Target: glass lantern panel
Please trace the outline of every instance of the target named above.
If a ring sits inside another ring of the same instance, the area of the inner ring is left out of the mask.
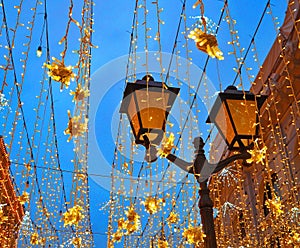
[[[238,100],[228,99],[227,102],[236,130],[238,135],[255,135],[256,127],[256,108],[255,101],[243,100]]]
[[[140,125],[137,113],[136,106],[134,99],[133,94],[131,94],[131,98],[129,102],[128,109],[128,113],[127,111],[128,116],[131,121],[133,128],[133,132],[135,136],[137,135],[141,127],[140,126]]]
[[[229,145],[231,144],[235,136],[235,134],[227,111],[224,103],[222,103],[217,114],[215,118],[215,124],[216,124],[218,128],[222,133]]]
[[[143,128],[150,129],[157,129],[164,130],[164,125],[166,117],[165,118],[166,113],[164,109],[158,108],[148,108],[140,110],[140,114]]]
[[[157,129],[164,130],[164,125],[166,117],[166,110],[171,107],[168,104],[170,93],[166,90],[159,88],[149,87],[151,88],[140,90],[135,92],[142,122],[142,128]]]

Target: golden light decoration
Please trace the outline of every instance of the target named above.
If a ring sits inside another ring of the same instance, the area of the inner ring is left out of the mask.
[[[172,133],[171,132],[169,137],[164,137],[163,141],[162,142],[161,148],[158,149],[158,155],[162,157],[164,157],[168,156],[173,148],[175,148],[174,142],[175,138],[174,134]]]
[[[267,148],[265,145],[261,150],[259,147],[258,142],[256,139],[254,142],[254,149],[247,151],[251,154],[251,158],[247,159],[247,163],[250,163],[255,162],[256,164],[260,163],[264,165],[264,161],[266,157],[266,154]]]
[[[79,222],[83,219],[84,215],[82,214],[83,208],[80,206],[77,205],[71,208],[66,212],[63,215],[64,226],[71,225],[73,225],[78,226]]]
[[[83,124],[80,116],[76,116],[72,117],[70,112],[68,109],[68,118],[69,116],[68,127],[65,129],[64,134],[66,135],[70,135],[67,141],[69,142],[73,137],[82,137],[85,133],[87,130],[87,123],[88,119],[86,118],[85,117]]]
[[[72,243],[76,248],[80,248],[82,244],[82,240],[81,237],[75,237],[74,239],[73,237]]]
[[[145,206],[145,210],[150,214],[153,214],[158,212],[161,208],[161,207],[165,202],[166,201],[162,198],[160,198],[158,199],[150,196],[146,198],[146,200],[141,203]]]
[[[39,243],[39,237],[38,233],[33,233],[30,238],[30,244],[34,245],[38,245]]]
[[[48,74],[52,79],[58,82],[61,82],[61,91],[64,87],[68,88],[70,84],[71,78],[72,80],[75,76],[75,75],[72,70],[73,69],[72,66],[65,66],[64,62],[52,57],[52,59],[53,61],[51,65],[49,64],[44,64],[45,67],[49,69]]]
[[[120,218],[118,221],[118,229],[126,229],[127,225],[127,220],[126,222],[124,218]]]
[[[167,217],[167,222],[169,225],[177,223],[179,220],[178,214],[173,211],[171,212],[170,213],[168,219]]]
[[[280,215],[284,213],[283,209],[282,211],[282,206],[280,197],[276,197],[278,196],[274,197],[274,199],[269,199],[266,201],[266,205],[268,209],[269,208],[275,216],[276,218],[280,216]]]
[[[29,201],[29,195],[25,190],[22,195],[18,197],[19,202],[23,205],[27,202]]]
[[[289,235],[289,237],[288,244],[299,245],[300,245],[300,236],[299,232],[298,232],[294,230],[293,229]]]
[[[200,29],[198,28],[194,28],[189,34],[188,36],[189,38],[194,40],[197,48],[201,51],[202,51],[208,54],[210,57],[220,59],[218,60],[222,60],[224,59],[222,51],[219,49],[217,40],[215,35],[204,32]]]
[[[189,227],[184,229],[183,236],[185,239],[186,237],[187,242],[190,244],[198,246],[202,243],[204,242],[204,237],[206,237],[202,230],[202,226],[195,227],[189,226]]]
[[[73,101],[82,101],[87,97],[90,95],[89,90],[84,88],[82,88],[81,84],[78,84],[78,85],[75,91],[71,91],[70,94],[74,96],[73,99]]]
[[[168,242],[166,240],[162,239],[158,239],[157,246],[159,248],[168,248],[169,246]]]
[[[117,230],[112,236],[112,241],[115,242],[120,242],[124,234],[119,230]]]
[[[134,210],[133,206],[128,207],[128,210],[124,210],[128,220],[128,222],[126,222],[126,228],[125,226],[126,233],[124,234],[130,234],[138,230],[140,225],[140,217],[138,213]]]

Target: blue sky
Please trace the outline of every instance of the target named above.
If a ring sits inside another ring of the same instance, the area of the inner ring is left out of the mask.
[[[128,55],[132,28],[133,12],[135,5],[135,1],[96,1],[94,8],[94,19],[92,43],[99,48],[92,48],[92,62],[91,66],[93,97],[99,100],[100,105],[95,106],[97,111],[92,123],[96,132],[96,138],[104,159],[97,167],[98,158],[94,157],[92,173],[106,176],[100,178],[106,185],[110,182],[109,171],[103,171],[103,163],[110,166],[114,158],[114,149],[116,138],[116,130],[119,120],[118,110],[125,85],[125,73],[127,57],[121,57]],[[43,76],[43,64],[46,60],[46,39],[43,23],[45,2],[41,1],[43,5],[38,5],[38,10],[34,19],[34,24],[21,95],[25,119],[27,125],[29,137],[35,137],[41,144],[46,141],[47,134],[54,136],[53,125],[46,126],[51,117],[50,110],[50,104],[47,100],[47,77]],[[1,123],[6,143],[13,142],[10,151],[11,160],[17,162],[11,166],[19,192],[25,191],[26,187],[24,180],[24,168],[17,163],[27,163],[30,158],[27,140],[23,127],[23,119],[15,116],[18,102],[16,94],[13,90],[13,74],[10,70],[6,79],[8,86],[4,87],[3,93],[9,101],[10,109],[5,109]],[[53,81],[53,102],[55,111],[56,131],[60,161],[62,169],[70,171],[74,170],[71,161],[74,157],[73,146],[72,142],[67,143],[67,137],[63,133],[68,122],[67,111],[75,108],[68,90],[60,91],[60,84]],[[236,65],[234,55],[227,55],[233,48],[227,43],[231,40],[229,28],[223,16],[217,36],[218,43],[225,56],[224,61],[209,60],[206,69],[207,77],[217,91],[232,83],[236,75],[233,69]],[[232,18],[236,20],[236,29],[240,38],[240,47],[247,49],[266,5],[267,1],[229,1],[228,6]],[[95,247],[104,247],[106,243],[106,236],[108,216],[108,208],[102,211],[98,210],[109,201],[109,190],[89,176],[90,194],[91,219],[94,236]],[[49,45],[51,57],[59,58],[64,46],[57,44],[65,32],[68,13],[69,1],[52,0],[47,2],[47,13],[49,32]],[[164,9],[159,16],[166,23],[160,27],[162,53],[170,54],[173,48],[182,6],[182,0],[172,1],[159,1],[159,6]],[[23,5],[20,20],[26,25],[18,27],[13,52],[15,70],[18,81],[22,81],[21,74],[23,70],[21,59],[25,56],[22,52],[26,51],[26,35],[31,31],[27,28],[33,12],[30,8],[34,7],[34,3],[26,1]],[[254,40],[259,60],[261,64],[275,40],[276,34],[270,14],[266,13]],[[147,26],[153,29],[149,31],[148,47],[149,51],[158,52],[158,43],[152,38],[156,35],[157,22],[155,6],[151,1],[146,1],[149,12],[147,19]],[[73,65],[77,59],[77,54],[71,51],[78,49],[79,31],[73,23],[67,40],[69,46],[65,61],[66,65]],[[223,1],[204,1],[205,7],[205,16],[214,22],[218,23],[223,5]],[[188,44],[192,63],[197,67],[203,70],[207,56],[195,48],[193,41],[189,39]],[[36,165],[44,166],[46,161],[53,161],[54,152],[48,152],[46,148],[32,147]],[[17,16],[16,2],[4,1],[8,26],[14,29]],[[139,9],[137,19],[139,23],[138,29],[137,52],[144,52],[144,44],[143,9]],[[282,23],[286,8],[286,2],[273,0],[271,6],[274,16],[279,17],[278,21]],[[186,1],[186,26],[191,27],[195,22],[194,17],[199,15],[199,8],[192,10],[193,1]],[[181,99],[187,103],[192,100],[189,94],[188,84],[179,78],[173,77],[168,83],[180,87],[180,80],[183,85]],[[184,22],[181,22],[176,51],[180,51],[180,56],[186,59],[185,48],[181,46],[185,43]],[[206,131],[209,127],[203,125],[207,117],[207,112],[201,110],[199,117],[199,125],[195,134],[202,134],[205,139],[208,135]],[[246,67],[252,68],[251,74],[255,76],[259,66],[254,60],[253,44],[245,61]],[[6,61],[3,56],[8,54],[5,29],[2,25],[0,65],[5,65]],[[39,218],[34,213],[36,209],[33,203],[38,196],[34,179],[29,179],[33,194],[31,207],[25,205],[32,214],[32,219]],[[71,196],[72,186],[71,172],[64,172],[64,184],[68,201]],[[78,0],[74,1],[73,17],[79,20],[82,2]],[[37,175],[40,180],[51,177],[51,172],[47,173],[42,169],[37,169]],[[250,84],[246,70],[242,71],[243,86],[249,90]],[[42,37],[43,56],[39,59],[35,54],[36,50],[40,43],[40,37]],[[197,101],[197,107],[192,109],[195,116],[198,109],[205,109],[200,97]],[[192,153],[183,143],[180,148],[186,149],[185,154],[187,161]],[[64,201],[60,194],[58,209],[64,209]],[[38,107],[39,99],[35,96],[41,96],[46,107]],[[130,130],[125,126],[121,133],[126,138]],[[144,148],[136,147],[138,156],[142,156]],[[180,132],[180,124],[176,124],[172,132]],[[16,129],[9,133],[15,120],[18,124]],[[0,69],[0,77],[4,81],[5,71]],[[168,66],[169,58],[166,54],[164,63]],[[140,157],[137,157],[137,169],[141,164]],[[10,43],[13,38],[13,32],[9,31]],[[40,110],[39,115],[34,111],[35,107]],[[70,89],[75,90],[75,85],[71,83]],[[186,111],[187,105],[179,105]],[[45,81],[45,92],[41,91]],[[198,85],[197,81],[189,85]],[[53,209],[53,202],[48,207]],[[156,70],[156,78],[160,76]],[[59,177],[53,181],[59,182]],[[210,149],[206,147],[207,154]],[[197,74],[192,77],[197,79]],[[138,4],[144,4],[143,0]],[[174,122],[178,121],[174,116]],[[52,142],[51,147],[55,150]],[[20,146],[24,147],[23,151]]]

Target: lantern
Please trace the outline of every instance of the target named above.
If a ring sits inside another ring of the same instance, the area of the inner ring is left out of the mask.
[[[251,144],[253,140],[258,137],[259,128],[258,119],[259,110],[263,104],[267,97],[268,96],[256,95],[248,91],[240,91],[234,86],[230,86],[223,92],[219,93],[218,97],[212,108],[206,123],[215,123],[221,135],[226,141],[229,150],[240,150],[245,148]]]
[[[163,137],[165,131],[166,121],[169,113],[179,91],[179,88],[169,87],[165,84],[161,82],[156,82],[151,76],[147,75],[142,80],[138,80],[134,83],[127,83],[120,109],[120,113],[126,113],[128,117],[135,139],[136,144],[142,144],[148,151],[148,156],[146,153],[146,161],[152,162],[156,160],[156,149],[152,148],[159,145]]]

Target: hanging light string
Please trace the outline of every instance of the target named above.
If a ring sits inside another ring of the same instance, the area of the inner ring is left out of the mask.
[[[201,75],[199,82],[196,89],[195,94],[192,101],[188,111],[188,113],[181,130],[180,133],[179,137],[175,146],[178,147],[183,131],[184,130],[186,126],[191,112],[192,106],[193,106],[196,99],[199,88],[204,76],[205,71],[208,64],[209,58],[209,56],[207,56],[204,67],[203,72]],[[216,31],[217,34],[221,21],[222,21],[225,9],[225,7],[227,4],[227,0],[225,0],[224,3],[224,7],[222,10],[218,23]],[[174,54],[177,42],[178,35],[179,33],[180,27],[178,27],[178,31],[176,34],[175,45],[174,43],[172,54]],[[171,164],[169,162],[162,176],[161,181],[163,180],[166,175],[166,171],[167,171]],[[142,235],[146,230],[146,229],[149,224],[149,222],[147,221],[142,231]],[[160,185],[161,184],[159,184],[156,191],[155,197],[158,197],[158,192]],[[168,77],[170,69],[170,65],[167,73],[167,77]],[[185,2],[183,2],[183,8],[185,8]],[[187,176],[186,176],[184,180],[188,179],[187,178]],[[139,242],[139,238],[138,237],[137,243]],[[181,17],[180,20],[179,25],[181,22]],[[180,195],[181,191],[181,189],[179,192]],[[171,59],[172,61],[172,56]],[[184,181],[183,184],[185,183]]]
[[[5,25],[6,34],[6,38],[9,49],[9,54],[11,62],[13,68],[13,72],[15,84],[14,83],[17,93],[18,101],[20,110],[22,117],[23,124],[25,131],[28,145],[30,152],[30,156],[32,161],[35,161],[33,151],[31,144],[28,130],[25,117],[21,99],[20,90],[18,83],[18,82],[15,69],[13,56],[12,52],[12,48],[8,31],[8,27],[4,2],[5,1],[1,0],[3,16],[3,20]],[[36,184],[41,203],[43,208],[45,208],[45,205],[44,201],[42,197],[42,193],[40,188],[39,181],[37,175],[36,165],[34,162],[34,171]],[[50,219],[46,217],[50,225],[52,230],[56,233],[57,233],[57,231]]]
[[[247,49],[245,53],[242,57],[238,63],[239,65],[236,71],[236,75],[232,83],[232,85],[235,85],[238,78],[239,77],[241,77],[242,69],[245,64],[246,59],[250,50],[252,46],[256,36],[260,28],[262,22],[264,18],[267,11],[268,7],[270,4],[270,0],[268,0],[266,4],[262,14],[254,32],[250,41]],[[232,42],[233,47],[234,46],[237,45],[237,44]],[[227,10],[229,11],[228,7],[227,5]],[[241,78],[240,79],[241,81]]]
[[[296,97],[294,87],[292,83],[293,82],[291,74],[288,68],[290,62],[285,53],[285,48],[283,45],[281,53],[281,57],[284,64],[284,71],[287,76],[285,77],[286,87],[291,93],[287,95],[291,100],[291,102],[297,103],[299,101]],[[278,134],[280,139],[280,143],[283,145],[282,150],[286,157],[289,162],[289,155],[284,145],[285,143],[285,136],[282,132],[281,126],[279,122],[279,116],[282,115],[277,107],[278,103],[275,98],[274,92],[275,91],[271,90],[271,95],[274,102],[274,106],[276,113],[276,118],[278,129]],[[289,111],[292,118],[292,124],[295,128],[296,135],[297,139],[298,151],[300,150],[300,129],[296,126],[297,120],[297,113],[300,113],[300,110],[298,104],[294,104],[295,111],[291,105]],[[292,189],[292,193],[295,194],[295,199],[299,202],[300,200],[297,193],[297,189],[295,183],[295,179],[293,178],[293,174],[290,169],[290,165],[291,164],[287,163],[287,173],[289,178],[293,185]],[[271,15],[275,30],[278,34],[279,27],[277,27],[278,23],[275,18],[272,11],[271,5],[268,5],[270,15]],[[288,8],[291,16],[293,16],[293,11],[291,10],[291,6],[289,3]],[[279,35],[277,35],[279,44],[282,43]],[[296,22],[293,18],[295,25],[296,27]],[[298,36],[298,32],[296,28],[296,33]],[[296,169],[294,164],[294,171]]]
[[[56,156],[58,170],[60,173],[61,182],[62,186],[62,190],[64,202],[65,210],[69,211],[68,210],[67,202],[68,202],[66,194],[64,178],[63,172],[61,168],[59,149],[57,137],[56,124],[54,101],[52,85],[52,81],[51,77],[48,77],[48,81],[49,85],[48,92],[50,96],[50,104],[51,112],[52,126],[54,143]],[[44,14],[45,32],[46,38],[45,36],[46,42],[46,56],[47,64],[51,63],[50,62],[50,52],[49,31],[48,21],[47,4],[47,0],[44,0]],[[73,233],[74,231],[73,226],[72,229]]]

